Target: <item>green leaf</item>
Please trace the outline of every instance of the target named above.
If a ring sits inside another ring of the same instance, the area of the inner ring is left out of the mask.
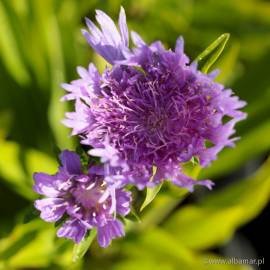
[[[228,33],[224,33],[219,37],[212,43],[200,54],[196,57],[195,61],[199,62],[203,60],[207,57],[209,58],[204,65],[203,64],[202,71],[203,73],[207,73],[210,68],[216,61],[219,57],[224,49],[227,42],[230,36],[230,34]]]
[[[238,217],[244,214],[243,210],[239,207],[232,207],[224,209],[219,209],[218,211],[202,208],[198,206],[185,206],[175,214],[173,216],[167,223],[166,227],[170,233],[174,234],[177,239],[182,243],[189,248],[196,249],[205,249],[213,246],[216,244],[222,243],[226,240],[232,236],[234,229],[237,225],[237,221]]]
[[[54,250],[54,246],[53,241],[55,236],[55,232],[52,227],[43,222],[39,220],[36,220],[30,223],[17,225],[12,233],[6,238],[0,241],[0,261],[5,261],[6,269],[19,268],[42,268],[48,266],[53,255]]]
[[[0,141],[0,175],[7,184],[15,191],[24,197],[30,199],[34,199],[34,194],[27,180],[27,176],[21,163],[20,156],[21,150],[19,145],[13,142]]]
[[[27,172],[32,179],[33,172],[45,172],[49,174],[52,174],[56,172],[57,168],[57,163],[55,159],[48,155],[42,152],[32,149],[30,149],[26,151],[25,158],[25,165],[26,163]]]
[[[151,203],[159,192],[161,188],[163,183],[160,184],[156,186],[151,188],[147,188],[146,191],[146,196],[144,201],[140,209],[141,212],[145,207]]]
[[[268,202],[270,198],[270,156],[267,161],[263,165],[255,174],[247,179],[242,180],[232,185],[223,190],[216,192],[212,193],[201,202],[202,207],[217,210],[223,208],[234,206],[240,206],[244,211],[243,216],[238,216],[238,221],[240,225],[244,224],[253,218],[256,217]]]
[[[145,212],[141,218],[141,223],[137,223],[129,224],[129,227],[127,227],[127,230],[133,230],[137,231],[138,230],[143,231],[147,228],[151,228],[154,227],[165,219],[174,208],[187,196],[189,190],[185,189],[177,188],[177,193],[176,191],[174,195],[166,193],[161,193],[152,203],[150,208],[146,211]]]
[[[72,259],[74,244],[72,241],[68,241],[64,238],[57,238],[55,241],[55,251],[53,261],[54,264],[59,265],[59,269],[77,270],[81,270],[84,262],[83,260],[78,260],[77,262],[73,262]]]
[[[256,173],[256,174],[248,179],[242,180],[220,191],[211,193],[208,197],[201,201],[199,206],[195,205],[189,205],[182,208],[171,217],[165,225],[169,232],[173,234],[182,244],[189,248],[196,249],[204,249],[219,245],[230,238],[238,227],[244,224],[258,215],[268,202],[270,197],[270,158]]]
[[[89,233],[79,244],[75,244],[74,247],[73,251],[73,255],[72,259],[74,263],[75,262],[81,259],[85,254],[88,250],[95,237],[97,232],[96,231],[95,229],[92,229]]]
[[[64,92],[60,90],[60,84],[65,81],[65,74],[64,61],[62,51],[62,42],[61,35],[58,22],[56,16],[51,15],[50,19],[47,22],[45,30],[45,35],[50,64],[51,69],[52,73],[52,78],[51,83],[52,93],[51,100],[49,108],[49,121],[58,145],[62,148],[72,148],[74,141],[69,135],[71,131],[63,125],[61,121],[64,117],[64,113],[68,111],[68,104],[65,102],[60,102],[60,99]],[[52,44],[51,40],[55,40]]]
[[[36,196],[32,189],[33,182],[32,177],[32,173],[43,171],[49,173],[54,173],[57,168],[57,163],[51,157],[46,154],[39,151],[33,149],[29,149],[25,150],[18,144],[14,142],[9,141],[5,141],[0,139],[0,175],[7,184],[15,191],[19,194],[28,199],[34,199]]]
[[[160,190],[162,186],[162,183],[158,185],[151,188],[147,188],[146,191],[146,196],[140,208],[140,212],[141,211],[148,205],[152,202]],[[152,173],[152,177],[150,178],[150,182],[154,180],[153,179],[156,173],[157,169],[157,167],[155,166],[153,166]]]
[[[185,247],[176,237],[160,227],[144,231],[144,233],[140,233],[133,238],[132,241],[127,240],[123,242],[122,251],[125,259],[113,265],[113,270],[132,269],[163,269],[176,270],[174,269],[197,270],[245,270],[250,269],[244,266],[226,265],[213,265],[205,263],[208,259],[217,259],[217,256],[208,253],[204,254],[199,254]],[[225,259],[220,257],[219,257],[219,259]]]
[[[134,208],[135,207],[132,207],[128,215],[126,216],[125,217],[126,220],[129,220],[133,222],[141,222],[141,220],[137,212]]]
[[[190,263],[191,265],[194,258],[192,252],[185,247],[172,236],[172,235],[161,228],[151,228],[138,235],[131,241],[127,241],[123,243],[123,247],[124,257],[135,258],[139,261],[144,261],[146,260],[155,261],[158,266],[165,260],[172,265],[179,265],[183,266],[178,269],[188,269],[186,268]]]
[[[15,34],[12,27],[10,19],[14,14],[10,14],[4,5],[2,1],[0,3],[0,56],[7,69],[11,75],[19,84],[24,85],[29,83],[30,77],[28,73],[25,65],[23,61],[22,56],[18,48],[18,44],[16,41]]]

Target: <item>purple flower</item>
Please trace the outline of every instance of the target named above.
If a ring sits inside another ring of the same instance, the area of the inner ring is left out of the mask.
[[[193,157],[197,157],[201,166],[205,167],[217,158],[217,154],[226,146],[232,147],[236,138],[231,137],[235,132],[234,127],[236,123],[247,116],[238,109],[245,107],[245,102],[238,99],[230,89],[225,89],[223,85],[214,81],[215,72],[208,75],[201,73],[197,68],[196,63],[190,64],[189,59],[183,51],[184,43],[182,37],[178,38],[175,50],[166,50],[160,41],[147,45],[138,34],[132,32],[131,36],[135,46],[132,50],[128,48],[128,32],[125,20],[124,10],[121,9],[119,19],[120,34],[111,19],[101,11],[97,11],[97,19],[102,31],[97,28],[91,21],[87,20],[87,24],[90,32],[82,31],[91,47],[114,66],[108,68],[100,75],[92,63],[87,70],[79,67],[78,72],[81,78],[63,86],[69,93],[62,100],[76,100],[75,112],[67,113],[63,124],[73,129],[73,134],[82,137],[80,142],[100,150],[91,150],[106,161],[110,151],[107,145],[116,150],[118,156],[115,160],[121,160],[129,167],[128,171],[123,172],[124,180],[136,185],[140,188],[157,184],[164,180],[169,178],[177,185],[191,189],[194,183],[198,183],[184,175],[180,165]],[[157,167],[156,177],[151,177],[153,165]],[[210,181],[202,181],[201,184],[211,187]]]
[[[62,164],[58,172],[54,175],[48,175],[44,173],[34,173],[35,184],[33,188],[39,194],[46,197],[35,201],[35,207],[41,211],[40,217],[47,222],[55,222],[66,216],[65,221],[56,234],[60,237],[69,238],[78,243],[83,239],[87,231],[97,227],[97,236],[100,247],[105,247],[109,245],[112,239],[123,236],[124,232],[123,224],[116,218],[116,214],[120,216],[126,216],[130,210],[131,194],[118,186],[108,184],[105,180],[104,170],[99,166],[91,166],[87,173],[83,173],[79,156],[73,152],[66,150],[61,153],[60,157]]]

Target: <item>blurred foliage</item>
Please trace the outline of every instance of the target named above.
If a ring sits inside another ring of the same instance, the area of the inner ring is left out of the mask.
[[[235,149],[225,149],[211,167],[201,171],[200,176],[218,180],[232,174],[255,160],[260,160],[269,153],[270,145],[270,78],[269,74],[270,50],[270,2],[261,0],[167,0],[108,1],[101,0],[0,0],[0,79],[1,83],[0,100],[0,209],[1,216],[0,233],[0,269],[6,270],[31,268],[40,269],[95,269],[129,270],[136,269],[178,270],[201,269],[229,270],[251,269],[246,266],[230,265],[208,265],[203,263],[204,258],[214,258],[218,256],[208,250],[226,244],[238,228],[252,219],[256,218],[269,201],[270,184],[270,164],[268,160],[256,173],[252,172],[244,179],[231,184],[227,187],[214,190],[196,202],[177,207],[187,195],[186,191],[163,185],[159,194],[155,196],[158,190],[148,191],[148,198],[141,215],[141,223],[127,222],[127,238],[115,241],[111,247],[105,250],[98,247],[95,239],[84,260],[72,263],[73,246],[71,242],[56,238],[53,226],[37,219],[23,225],[23,215],[36,196],[32,191],[32,172],[37,171],[54,172],[57,167],[54,148],[74,148],[74,139],[69,136],[70,131],[60,124],[64,111],[70,110],[69,105],[58,102],[63,92],[59,86],[61,82],[76,79],[75,69],[77,65],[85,66],[93,60],[102,71],[106,63],[91,50],[81,35],[80,29],[84,27],[83,17],[87,16],[94,20],[94,9],[99,8],[117,19],[120,4],[126,9],[129,27],[139,33],[148,43],[160,38],[168,47],[173,48],[176,38],[180,35],[184,35],[186,51],[192,60],[215,39],[223,33],[231,33],[231,38],[222,55],[212,68],[219,68],[221,72],[217,80],[231,87],[248,105],[245,109],[249,115],[248,119],[237,126],[237,132],[242,137]]]

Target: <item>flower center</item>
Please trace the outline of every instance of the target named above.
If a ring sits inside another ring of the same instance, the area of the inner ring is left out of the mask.
[[[163,127],[164,123],[164,117],[160,116],[153,112],[151,112],[147,117],[146,115],[145,122],[145,126],[146,126],[148,130],[152,132],[157,130]]]
[[[104,191],[104,188],[100,185],[94,182],[93,183],[80,185],[81,186],[77,187],[73,194],[78,202],[84,207],[88,209],[91,208],[97,208],[99,203],[100,202],[98,202],[102,195]]]

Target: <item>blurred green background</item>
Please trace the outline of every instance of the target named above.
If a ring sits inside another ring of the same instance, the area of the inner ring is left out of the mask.
[[[259,0],[139,0],[133,1],[77,0],[0,0],[0,188],[0,269],[6,270],[19,269],[64,269],[161,270],[218,269],[225,270],[252,269],[253,266],[235,265],[211,265],[204,262],[205,258],[221,258],[225,256],[255,257],[265,256],[268,252],[252,243],[248,233],[238,239],[244,227],[253,220],[251,230],[259,228],[256,221],[261,222],[260,214],[270,201],[270,161],[266,161],[270,146],[270,64],[270,2]],[[83,260],[72,263],[72,242],[56,239],[54,226],[37,219],[25,225],[23,219],[36,196],[32,191],[32,173],[36,171],[56,172],[57,165],[54,152],[56,148],[74,148],[74,138],[69,137],[70,132],[60,122],[69,105],[60,103],[59,99],[63,94],[60,84],[77,78],[75,69],[77,65],[86,66],[92,60],[102,70],[106,64],[90,48],[79,31],[84,27],[84,16],[94,19],[94,10],[100,8],[117,20],[120,4],[126,9],[129,28],[139,32],[148,43],[160,38],[168,48],[173,48],[178,35],[184,35],[186,51],[192,60],[208,45],[224,32],[232,34],[220,60],[214,65],[222,71],[217,80],[234,89],[235,93],[249,103],[245,110],[248,114],[248,119],[237,126],[237,132],[242,138],[234,149],[225,149],[211,167],[202,171],[199,177],[208,177],[216,181],[216,188],[211,192],[198,188],[191,196],[182,190],[164,186],[152,204],[141,213],[142,223],[129,223],[127,237],[114,241],[110,248],[103,250],[94,242]],[[257,234],[264,240],[265,230]]]

